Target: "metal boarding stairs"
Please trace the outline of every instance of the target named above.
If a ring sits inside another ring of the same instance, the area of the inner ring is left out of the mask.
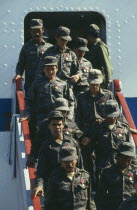
[[[18,102],[20,114],[22,114],[24,110],[24,106],[25,104],[24,99],[24,95],[22,85],[22,80],[20,79],[13,84],[12,90],[13,88],[12,95],[12,110],[13,116],[12,114],[11,128],[10,151],[9,160],[9,164],[13,164],[13,174],[14,178],[18,179],[18,184],[20,187],[20,198],[19,206],[20,204],[19,210],[29,210],[33,209],[36,210],[40,210],[42,209],[40,201],[40,197],[38,196],[34,197],[31,201],[30,195],[35,186],[35,180],[36,176],[35,173],[36,171],[34,166],[32,167],[26,168],[26,161],[31,149],[31,142],[29,130],[28,121],[26,120],[20,123],[19,120],[20,115],[16,113],[16,100],[17,98]],[[134,122],[127,104],[125,99],[121,91],[121,85],[119,80],[115,79],[112,86],[114,90],[115,91],[113,91],[118,101],[131,128],[136,129]],[[137,148],[137,134],[133,134],[133,138],[136,146]]]

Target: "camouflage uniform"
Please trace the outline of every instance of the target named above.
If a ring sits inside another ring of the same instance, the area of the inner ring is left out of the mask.
[[[52,209],[53,210],[58,210],[56,209],[65,210],[63,209],[70,210],[79,210],[79,209],[83,210],[87,209],[89,210],[96,209],[91,207],[91,198],[90,179],[89,174],[84,170],[76,168],[75,175],[74,173],[74,178],[71,180],[68,178],[63,168],[57,168],[52,174],[49,180],[47,196],[46,197],[46,209],[48,210]]]
[[[87,45],[88,41],[85,39],[78,37],[77,37],[74,43],[74,52],[76,53],[78,66],[79,72],[81,72],[81,74],[80,78],[77,83],[74,83],[73,88],[74,92],[77,98],[79,95],[79,94],[84,92],[89,88],[88,79],[90,69],[92,69],[92,66],[90,62],[83,57],[85,53],[85,52],[89,51],[87,47]]]
[[[31,155],[36,159],[37,159],[38,153],[41,145],[45,140],[46,142],[47,136],[51,135],[50,134],[50,130],[48,128],[48,119],[44,119],[40,124],[38,127],[38,128],[35,141],[34,145],[31,151]],[[77,124],[73,120],[66,118],[65,121],[64,130],[63,132],[65,137],[67,138],[70,137],[68,138],[73,138],[77,140],[81,140],[81,139],[84,135],[82,131],[78,128]]]
[[[91,91],[86,91],[85,93],[81,94],[81,96],[79,98],[77,110],[78,110],[77,122],[81,130],[86,134],[94,134],[94,126],[96,126],[96,120],[99,119],[104,119],[104,114],[102,111],[102,106],[106,101],[110,99],[114,99],[115,100],[113,93],[111,91],[104,89],[100,89],[100,91],[96,96],[92,96],[90,92]]]
[[[130,198],[123,202],[122,203],[118,209],[119,210],[137,210],[137,195],[136,194],[134,195]]]
[[[37,122],[42,120],[47,117],[48,113],[53,110],[54,110],[54,103],[55,99],[60,97],[65,98],[69,101],[69,107],[71,111],[70,113],[70,117],[73,118],[74,112],[74,98],[73,94],[72,89],[69,88],[66,82],[61,80],[57,77],[53,80],[55,81],[50,82],[48,78],[45,75],[45,77],[35,80],[28,92],[28,93],[25,99],[26,104],[25,105],[25,114],[29,116],[34,112],[32,111],[36,112],[36,118]]]
[[[98,191],[98,199],[97,197],[98,205],[98,210],[118,210],[118,208],[121,202],[126,199],[133,195],[135,192],[134,188],[133,187],[133,171],[130,165],[129,168],[126,169],[125,173],[122,173],[122,172],[116,163],[113,165],[109,166],[104,169],[101,176]]]
[[[75,95],[79,95],[80,93],[84,93],[85,91],[89,89],[88,78],[89,70],[92,69],[92,66],[90,62],[83,57],[80,61],[76,61],[78,62],[78,66],[79,72],[81,72],[80,80],[75,84],[73,86],[74,93]]]
[[[111,130],[106,122],[105,122],[101,125],[97,131],[96,135],[96,139],[93,139],[92,144],[92,149],[95,148],[96,160],[96,167],[98,171],[98,172],[105,167],[110,164],[112,164],[114,163],[116,159],[116,155],[118,151],[119,145],[123,143],[124,142],[131,142],[132,144],[132,138],[129,127],[127,124],[121,122],[117,120],[117,121],[112,129]]]
[[[41,146],[38,159],[37,174],[36,185],[39,186],[43,187],[43,184],[46,190],[46,188],[48,179],[51,173],[59,164],[59,154],[60,150],[63,145],[70,146],[70,145],[76,148],[77,153],[78,157],[78,167],[83,168],[81,156],[80,150],[77,141],[72,138],[68,138],[64,137],[64,138],[61,144],[60,144],[54,140],[52,136],[50,135],[48,138]]]
[[[58,62],[58,69],[57,76],[61,79],[66,81],[70,81],[70,77],[73,75],[78,74],[80,74],[80,72],[77,72],[78,67],[77,66],[77,61],[76,61],[77,59],[75,53],[72,51],[67,47],[63,50],[61,51],[56,45],[51,47],[45,52],[44,56],[55,56],[57,58]]]
[[[19,60],[16,67],[16,75],[23,75],[25,69],[25,91],[27,92],[35,78],[39,63],[42,59],[45,51],[50,47],[53,45],[46,43],[43,39],[40,45],[36,45],[34,41],[35,40],[30,40],[29,42],[22,47],[19,57]]]

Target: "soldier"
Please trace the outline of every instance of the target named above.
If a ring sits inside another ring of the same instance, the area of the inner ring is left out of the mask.
[[[87,36],[87,37],[89,44],[89,52],[87,52],[86,57],[91,63],[94,69],[100,69],[103,75],[103,79],[102,88],[107,88],[110,83],[112,79],[112,68],[109,57],[109,52],[108,48],[103,41],[99,38],[100,32],[100,30],[98,26],[94,24],[90,24],[88,29]]]
[[[84,58],[85,53],[89,51],[87,47],[87,45],[88,41],[86,39],[80,38],[78,37],[75,42],[74,45],[74,51],[77,57],[78,68],[81,73],[80,80],[79,78],[78,82],[73,85],[73,90],[76,97],[81,93],[85,93],[84,92],[89,89],[88,76],[89,72],[92,68],[92,66],[90,62]]]
[[[56,78],[56,74],[58,70],[57,65],[57,61],[56,57],[50,56],[48,56],[44,58],[43,72],[44,76],[34,81],[30,89],[29,90],[27,95],[25,99],[25,116],[20,119],[23,120],[29,119],[29,118],[33,112],[36,112],[36,117],[37,123],[43,120],[43,119],[47,117],[48,113],[53,110],[54,110],[54,103],[55,99],[59,97],[66,98],[68,101],[70,110],[69,117],[72,118],[74,117],[74,99],[72,89],[69,88],[66,82],[61,80],[57,77]]]
[[[16,68],[16,75],[13,80],[17,80],[19,77],[21,79],[25,69],[25,88],[26,94],[31,85],[34,80],[36,72],[37,71],[40,60],[43,58],[44,53],[48,48],[52,46],[51,44],[45,42],[42,37],[43,35],[44,30],[43,27],[43,21],[40,19],[32,19],[30,25],[32,38],[28,43],[23,46],[20,53],[18,62]]]
[[[125,200],[131,196],[135,193],[135,191],[133,187],[133,171],[131,163],[133,158],[135,157],[134,146],[130,143],[124,142],[126,143],[121,144],[119,148],[119,151],[117,156],[117,160],[116,164],[111,165],[105,168],[102,172],[98,190],[97,203],[97,209],[100,210],[118,210],[118,208],[122,201]]]
[[[60,155],[61,167],[60,167],[53,171],[53,172],[49,180],[47,193],[46,198],[46,209],[49,210],[58,210],[56,209],[65,210],[63,209],[70,210],[79,210],[79,209],[83,210],[88,209],[86,210],[91,210],[96,209],[93,200],[91,199],[90,178],[88,173],[84,170],[77,168],[76,169],[76,165],[78,157],[76,151],[74,147],[67,147],[63,146],[60,152]]]
[[[59,164],[59,154],[60,148],[64,145],[70,146],[70,145],[76,148],[77,153],[78,157],[78,166],[82,167],[81,160],[80,149],[79,151],[78,143],[72,138],[65,138],[63,134],[64,122],[64,118],[60,111],[54,111],[50,113],[48,119],[48,126],[52,135],[48,136],[46,140],[41,146],[38,159],[37,174],[36,172],[37,177],[36,182],[36,187],[34,190],[33,195],[38,195],[36,194],[40,191],[43,191],[43,187],[45,192],[46,190],[48,179],[51,173]]]
[[[98,127],[97,132],[94,139],[92,139],[92,149],[95,148],[96,164],[96,168],[97,178],[99,177],[101,170],[105,167],[110,164],[113,164],[116,160],[116,155],[118,151],[119,145],[123,143],[124,142],[128,142],[132,143],[132,137],[131,135],[129,126],[125,123],[118,120],[118,118],[120,114],[120,112],[118,104],[115,100],[107,100],[104,104],[104,109],[105,121]]]
[[[88,79],[89,85],[89,90],[79,96],[77,111],[78,110],[77,122],[81,130],[86,134],[90,133],[91,134],[93,135],[95,130],[95,126],[103,121],[104,121],[104,114],[102,111],[102,104],[108,100],[110,99],[114,99],[115,100],[113,93],[111,91],[104,89],[101,88],[101,83],[103,82],[101,70],[93,69],[89,71],[89,75]]]
[[[57,75],[60,79],[74,83],[76,83],[80,78],[80,72],[77,71],[77,67],[76,56],[74,52],[69,49],[66,45],[68,41],[71,41],[70,32],[71,31],[67,28],[63,26],[60,26],[58,29],[55,37],[56,41],[56,45],[52,47],[49,48],[48,51],[46,51],[44,55],[47,56],[56,56],[56,57],[58,61],[58,71]]]
[[[136,191],[136,194],[135,194],[125,201],[123,201],[118,210],[137,210],[137,170],[135,171],[134,171],[133,175],[134,183],[134,187]]]
[[[69,107],[68,101],[66,99],[62,98],[57,98],[55,101],[54,105],[54,109],[55,111],[59,111],[63,114],[64,118],[64,126],[63,133],[65,137],[68,137],[73,138],[82,143],[86,137],[84,136],[83,132],[79,129],[77,125],[74,121],[74,120],[68,118],[68,114],[70,110]],[[38,129],[36,137],[35,142],[33,145],[31,152],[31,155],[36,161],[40,147],[40,145],[48,138],[46,137],[50,135],[50,131],[48,128],[48,118],[47,118],[43,120],[38,127]]]

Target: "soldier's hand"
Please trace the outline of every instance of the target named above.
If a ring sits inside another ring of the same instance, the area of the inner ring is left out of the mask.
[[[41,186],[37,186],[39,187],[34,188],[33,192],[31,194],[31,198],[38,196],[44,196],[44,192],[42,187]]]
[[[24,120],[29,120],[29,116],[25,116],[20,118],[19,117],[19,122],[26,121]]]
[[[74,76],[70,76],[72,77],[70,78],[72,83],[74,83],[79,82],[77,81],[81,78],[80,77],[79,75],[72,75]]]
[[[12,81],[12,82],[16,81],[16,80],[21,78],[23,81],[24,78],[20,75],[15,75],[15,76]]]
[[[101,125],[103,121],[104,123],[104,120],[102,119],[96,119],[96,123],[100,125],[100,123]]]
[[[86,145],[90,142],[90,138],[86,137],[84,137],[81,142],[82,145]]]

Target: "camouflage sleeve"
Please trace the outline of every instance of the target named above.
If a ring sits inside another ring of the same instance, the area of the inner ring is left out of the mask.
[[[36,174],[36,186],[40,186],[43,187],[44,181],[46,182],[48,178],[47,179],[48,175],[47,173],[48,171],[48,165],[47,167],[48,163],[47,165],[48,160],[47,155],[48,151],[47,153],[47,148],[45,144],[43,143],[41,146],[39,153],[38,160],[38,164]]]
[[[98,54],[100,61],[100,62],[102,65],[102,66],[104,69],[105,76],[107,81],[112,79],[112,67],[110,61],[108,52],[107,48],[103,45],[100,45],[98,49]]]
[[[74,119],[74,115],[75,103],[74,95],[71,87],[66,83],[64,94],[64,98],[66,98],[68,100],[69,104],[70,112],[69,110],[68,118],[70,119]]]
[[[47,210],[52,210],[50,209],[54,210],[57,210],[58,208],[56,199],[57,195],[56,181],[55,183],[54,178],[55,180],[54,176],[51,176],[49,179],[48,183],[47,194],[45,196],[45,206]]]
[[[87,205],[86,209],[89,210],[96,210],[96,206],[93,198],[91,186],[91,181],[89,177],[89,183],[88,192],[88,196]]]
[[[106,201],[107,193],[107,180],[105,174],[105,170],[104,170],[101,175],[99,183],[97,193],[98,191],[97,196],[97,209],[100,210],[106,210],[106,205],[107,205]]]
[[[74,52],[71,51],[72,61],[71,72],[71,76],[74,75],[78,74],[79,75],[80,74],[81,76],[81,73],[78,69],[77,58]]]
[[[19,58],[16,68],[16,75],[21,75],[22,76],[24,72],[25,66],[25,46],[23,46],[20,52]]]
[[[24,112],[25,116],[29,116],[30,117],[33,111],[35,98],[36,98],[35,83],[36,82],[33,82],[28,92],[27,93],[26,97],[25,98],[25,114]]]

